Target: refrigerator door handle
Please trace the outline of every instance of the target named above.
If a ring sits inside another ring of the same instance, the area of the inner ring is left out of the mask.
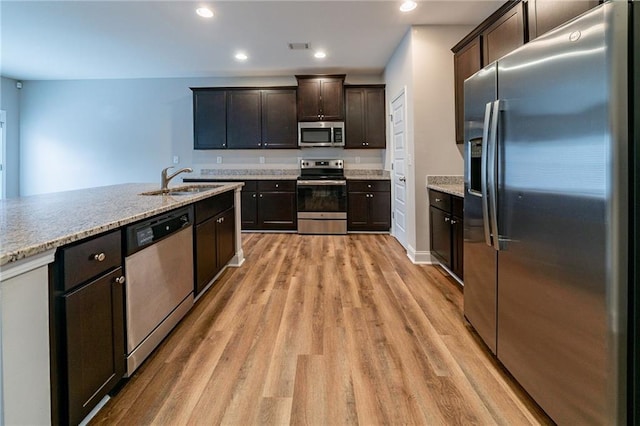
[[[493,108],[493,104],[490,102],[486,104],[484,119],[482,142],[481,163],[481,186],[482,208],[483,225],[486,245],[493,246],[491,238],[492,233],[490,227],[488,192],[488,153],[489,151],[488,146],[490,134],[490,125]]]
[[[498,148],[498,128],[501,104],[501,100],[497,100],[492,103],[491,121],[489,135],[489,141],[487,149],[488,153],[487,160],[487,181],[489,200],[488,199],[489,209],[489,213],[491,232],[491,237],[492,245],[496,251],[500,251],[498,222],[497,217],[497,182],[498,168],[497,164]]]

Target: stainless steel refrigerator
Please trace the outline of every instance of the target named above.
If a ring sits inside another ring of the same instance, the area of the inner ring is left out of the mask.
[[[465,82],[464,314],[491,351],[557,424],[624,424],[627,420],[627,312],[629,233],[629,94],[633,79],[628,69],[629,51],[634,45],[629,38],[631,5],[624,0],[604,4],[533,41],[483,69]]]

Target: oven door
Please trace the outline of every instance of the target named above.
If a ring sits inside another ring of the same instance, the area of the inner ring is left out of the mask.
[[[297,209],[298,213],[346,213],[346,202],[347,196],[346,181],[342,180],[299,180],[297,184]]]

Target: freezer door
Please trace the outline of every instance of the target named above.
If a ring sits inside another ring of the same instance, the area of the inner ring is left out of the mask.
[[[617,225],[624,222],[623,200],[615,200],[614,187],[625,184],[619,174],[625,172],[613,168],[618,158],[616,151],[621,143],[611,131],[615,114],[611,106],[616,100],[611,86],[613,66],[611,31],[613,6],[609,3],[538,39],[498,62],[498,94],[501,101],[499,152],[499,218],[500,245],[498,269],[498,329],[497,356],[523,387],[558,424],[623,424],[617,412],[620,405],[624,407],[625,395],[616,390],[621,380],[616,352],[621,355],[619,337],[622,312],[609,303],[622,283],[618,278]],[[626,28],[618,28],[616,32],[624,36]]]
[[[487,180],[483,173],[486,173],[487,133],[485,127],[487,108],[497,97],[496,65],[492,64],[465,81],[465,186],[464,209],[464,312],[465,316],[492,352],[496,352],[496,303],[497,253],[487,241],[489,218],[483,214],[483,202],[488,201],[486,188]]]

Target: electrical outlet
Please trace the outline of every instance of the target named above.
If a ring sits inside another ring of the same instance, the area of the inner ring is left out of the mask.
[[[175,155],[173,157],[173,164],[179,164],[179,156]]]
[[[223,160],[223,157],[221,156],[217,156],[216,161],[217,164],[222,164]]]
[[[265,162],[265,158],[264,156],[260,156],[259,159],[260,164],[264,164]]]
[[[361,157],[357,156],[355,158],[355,162],[358,164],[362,163],[361,162]]]

